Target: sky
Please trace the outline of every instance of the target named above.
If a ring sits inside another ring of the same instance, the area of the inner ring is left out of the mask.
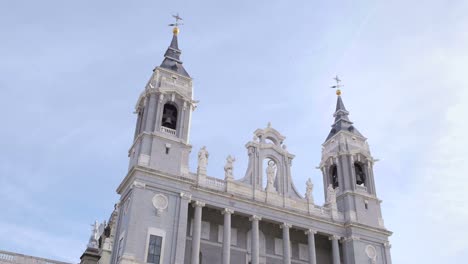
[[[172,14],[177,12],[185,19],[178,39],[185,67],[194,80],[195,99],[201,102],[193,114],[191,133],[191,170],[195,171],[196,153],[204,144],[210,153],[208,172],[210,176],[223,178],[225,157],[230,154],[236,157],[234,172],[236,178],[243,178],[247,165],[247,151],[244,146],[257,128],[265,128],[268,122],[285,136],[288,150],[297,156],[293,159],[292,176],[297,189],[304,193],[306,179],[313,179],[315,203],[324,203],[322,177],[316,166],[320,163],[321,145],[329,132],[336,101],[332,78],[338,73],[344,84],[342,97],[354,124],[368,140],[373,156],[379,160],[375,166],[376,187],[386,227],[394,233],[390,238],[393,263],[457,263],[468,258],[468,187],[468,121],[468,82],[466,75],[468,68],[468,2],[460,0],[444,1],[363,0],[297,1],[160,1],[154,0],[124,1],[2,0],[0,4],[0,168],[0,249],[77,263],[86,246],[93,222],[107,220],[119,198],[115,191],[128,169],[128,150],[132,143],[136,117],[133,113],[135,104],[154,68],[160,64],[171,37]]]

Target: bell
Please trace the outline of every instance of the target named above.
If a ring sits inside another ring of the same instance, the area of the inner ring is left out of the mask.
[[[167,123],[168,125],[172,125],[172,120],[170,116],[169,117],[165,117],[164,122],[165,126]]]

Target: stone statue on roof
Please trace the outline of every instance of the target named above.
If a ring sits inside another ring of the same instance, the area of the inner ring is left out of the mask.
[[[226,165],[224,166],[225,174],[225,180],[232,180],[234,179],[233,172],[233,164],[236,160],[235,158],[230,155],[228,155],[228,157],[226,159]]]

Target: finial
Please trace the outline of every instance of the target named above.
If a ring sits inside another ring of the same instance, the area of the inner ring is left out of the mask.
[[[337,74],[335,77],[336,78],[332,78],[336,81],[336,85],[330,87],[330,88],[334,88],[338,90],[336,90],[336,95],[339,96],[341,95],[341,91],[340,88],[344,86],[340,84],[341,82],[341,81],[338,76]]]
[[[178,35],[180,31],[178,26],[183,25],[183,23],[179,23],[179,21],[184,20],[179,16],[178,12],[176,15],[171,15],[175,18],[176,22],[174,23],[169,24],[169,26],[173,26],[174,27],[173,29],[173,33],[174,35]]]

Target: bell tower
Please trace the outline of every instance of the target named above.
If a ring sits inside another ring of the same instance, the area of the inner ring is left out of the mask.
[[[332,187],[336,194],[336,202],[338,211],[343,213],[346,222],[356,222],[362,224],[380,228],[384,228],[380,206],[381,201],[376,196],[373,168],[375,160],[372,156],[366,139],[355,127],[348,117],[349,113],[346,109],[344,105],[340,90],[337,90],[337,97],[336,110],[333,116],[335,119],[330,132],[322,146],[322,156],[320,166],[323,176],[325,195],[327,192],[327,188]]]
[[[146,167],[174,175],[188,174],[188,160],[191,149],[189,138],[191,115],[196,106],[193,96],[192,79],[186,71],[180,58],[181,52],[178,46],[178,39],[179,29],[176,24],[173,30],[173,35],[171,43],[164,55],[164,59],[160,66],[155,68],[151,77],[139,98],[136,105],[137,122],[135,130],[134,141],[129,152],[130,160],[129,169],[137,165]]]

